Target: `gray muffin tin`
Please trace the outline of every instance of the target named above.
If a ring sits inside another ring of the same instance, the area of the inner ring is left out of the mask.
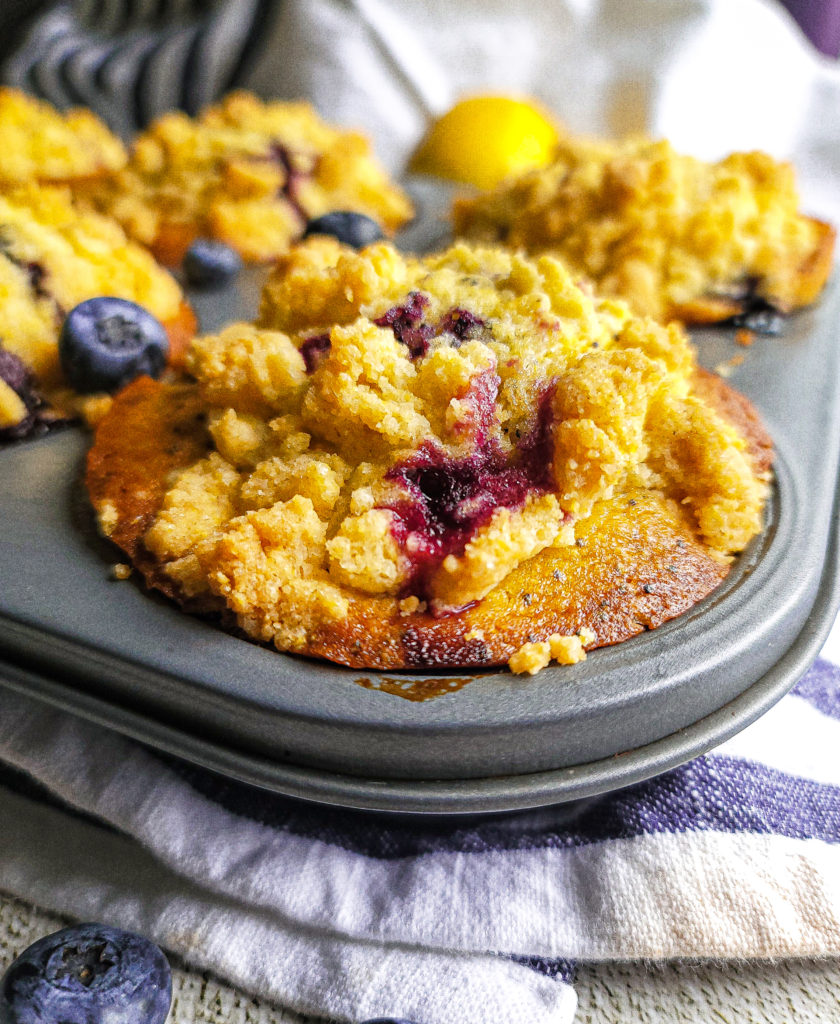
[[[780,337],[758,337],[750,349],[738,347],[732,329],[703,330],[694,335],[704,366],[731,365],[731,382],[756,404],[777,444],[776,478],[765,531],[736,562],[724,585],[681,618],[615,647],[598,650],[577,666],[548,668],[534,677],[515,677],[504,670],[425,677],[406,672],[377,675],[277,653],[227,634],[208,621],[190,617],[134,581],[115,582],[110,571],[121,554],[98,537],[79,481],[88,438],[75,429],[0,451],[0,682],[222,773],[292,796],[336,805],[406,813],[470,813],[524,808],[587,797],[651,776],[705,751],[750,723],[789,690],[816,656],[838,609],[837,499],[840,408],[838,389],[840,290],[834,285],[815,308],[791,317]],[[237,291],[199,299],[199,310],[205,330],[253,309],[258,281],[246,275]],[[418,689],[424,678],[453,691],[419,703],[375,687]]]

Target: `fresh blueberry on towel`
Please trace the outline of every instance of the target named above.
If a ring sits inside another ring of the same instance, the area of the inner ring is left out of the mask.
[[[160,948],[141,936],[115,928],[89,923],[66,928],[41,938],[29,947],[14,961],[0,981],[0,1024],[163,1024],[171,1003],[171,978],[169,964]]]
[[[164,327],[149,311],[137,304],[121,298],[103,296],[89,299],[74,307],[67,316],[61,330],[58,343],[61,366],[68,384],[80,392],[114,391],[141,375],[159,376],[165,366],[169,348],[169,341]]]
[[[349,211],[333,211],[309,221],[304,233],[304,239],[313,235],[331,235],[344,244],[360,249],[384,238],[383,231],[377,222],[360,213]]]
[[[190,245],[184,257],[182,267],[188,284],[200,288],[217,288],[226,285],[238,274],[242,267],[242,260],[238,252],[223,242],[199,237]]]
[[[413,1024],[413,1022],[400,1018],[376,1018],[378,1019],[361,1022],[361,1024]]]

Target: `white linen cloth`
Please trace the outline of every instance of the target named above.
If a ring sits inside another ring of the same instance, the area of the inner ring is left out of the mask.
[[[715,751],[665,775],[581,806],[432,826],[307,807],[179,765],[114,734],[6,689],[0,690],[0,888],[55,912],[137,929],[187,959],[252,992],[299,1011],[345,1022],[389,1014],[426,1024],[567,1024],[574,1015],[573,961],[583,959],[840,956],[840,669],[823,660],[766,716]],[[267,44],[242,79],[269,95],[310,97],[326,117],[368,129],[389,166],[399,168],[429,118],[466,92],[519,91],[537,95],[575,131],[610,133],[641,129],[669,136],[680,149],[711,158],[733,148],[759,147],[796,162],[808,208],[840,221],[840,81],[836,67],[812,52],[781,8],[754,0],[545,0],[511,5],[505,0],[286,0],[268,31]],[[67,4],[35,26],[29,45],[44,31],[68,31],[74,14]],[[129,84],[117,75],[106,83],[112,110]],[[161,60],[154,97],[162,104],[171,99]],[[825,652],[840,664],[840,636],[836,629]]]
[[[130,741],[13,692],[0,689],[0,889],[75,918],[100,920],[145,933],[171,951],[252,993],[294,1010],[344,1023],[389,1014],[422,1024],[567,1024],[574,1018],[574,960],[840,956],[840,668],[820,660],[794,690],[752,726],[703,757],[654,779],[579,805],[449,823],[386,819],[302,805],[161,757]]]

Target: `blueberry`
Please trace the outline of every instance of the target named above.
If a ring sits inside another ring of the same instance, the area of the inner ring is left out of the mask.
[[[304,232],[304,238],[319,234],[332,236],[341,242],[358,249],[383,239],[384,235],[380,225],[370,218],[360,213],[349,211],[333,211],[309,221]]]
[[[376,1018],[378,1019],[361,1022],[361,1024],[413,1024],[413,1022],[400,1018]]]
[[[165,366],[169,348],[168,336],[161,323],[143,307],[124,299],[113,297],[96,297],[85,301],[73,308],[65,319],[58,341],[60,361],[67,383],[79,392],[114,391],[141,375],[159,376]]]
[[[201,288],[222,287],[232,280],[242,268],[242,260],[238,252],[224,243],[213,239],[199,238],[192,243],[184,256],[183,269],[187,281],[190,285]]]
[[[164,1024],[171,1003],[171,978],[169,964],[161,950],[145,938],[116,928],[89,923],[66,928],[42,938],[29,947],[14,961],[0,981],[0,1024]]]
[[[753,331],[758,334],[775,336],[781,334],[785,325],[785,317],[771,306],[764,306],[758,308],[754,307],[732,317],[731,322],[732,326]]]

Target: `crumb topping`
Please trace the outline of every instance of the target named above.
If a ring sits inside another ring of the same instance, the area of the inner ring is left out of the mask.
[[[679,316],[692,321],[692,305],[712,298],[744,300],[757,289],[761,296],[783,311],[799,306],[802,269],[821,244],[821,224],[800,214],[793,167],[761,152],[734,153],[713,164],[676,153],[669,142],[634,138],[615,143],[568,136],[561,139],[551,166],[513,180],[480,197],[455,204],[455,232],[476,242],[497,242],[534,253],[549,252],[562,258],[574,273],[593,281],[601,294],[625,298],[637,312],[662,319]]]
[[[117,218],[131,236],[152,247],[165,263],[177,263],[192,240],[202,234],[226,242],[251,261],[264,261],[284,252],[292,241],[300,237],[308,220],[338,208],[365,213],[391,232],[411,217],[412,209],[406,196],[389,179],[373,156],[368,140],[359,134],[340,130],[323,122],[307,102],[264,102],[245,92],[233,92],[194,119],[178,111],[161,116],[134,141],[128,165],[92,194],[100,207]]]
[[[0,137],[4,141],[0,157],[0,181],[5,187],[26,184],[35,181],[43,183],[74,183],[116,170],[123,166],[127,157],[123,144],[94,113],[78,107],[62,113],[49,104],[12,88],[0,88]]]
[[[238,324],[194,342],[186,361],[207,412],[208,454],[174,478],[144,543],[183,593],[221,597],[248,634],[286,650],[303,650],[314,630],[346,616],[356,600],[375,598],[395,618],[424,608],[445,617],[487,597],[518,566],[551,548],[568,548],[597,503],[642,489],[670,500],[714,555],[724,561],[759,531],[767,480],[754,470],[743,437],[692,391],[693,353],[682,331],[633,317],[623,304],[587,295],[560,262],[462,245],[423,259],[405,257],[384,242],[357,253],[327,238],[307,240],[276,265],[263,296],[259,325]],[[575,644],[551,639],[549,657],[577,658]],[[305,352],[311,337],[325,337],[316,365],[308,366]],[[426,327],[423,352],[404,333]],[[521,654],[522,665],[545,655]]]
[[[60,327],[66,313],[81,301],[100,295],[113,295],[140,303],[165,324],[178,318],[184,299],[180,288],[172,276],[158,266],[146,250],[129,240],[116,222],[74,204],[66,188],[30,185],[0,193],[0,344],[2,348],[20,358],[31,371],[53,405],[68,412],[89,406],[92,420],[102,413],[103,402],[80,399],[62,386],[57,344]]]

